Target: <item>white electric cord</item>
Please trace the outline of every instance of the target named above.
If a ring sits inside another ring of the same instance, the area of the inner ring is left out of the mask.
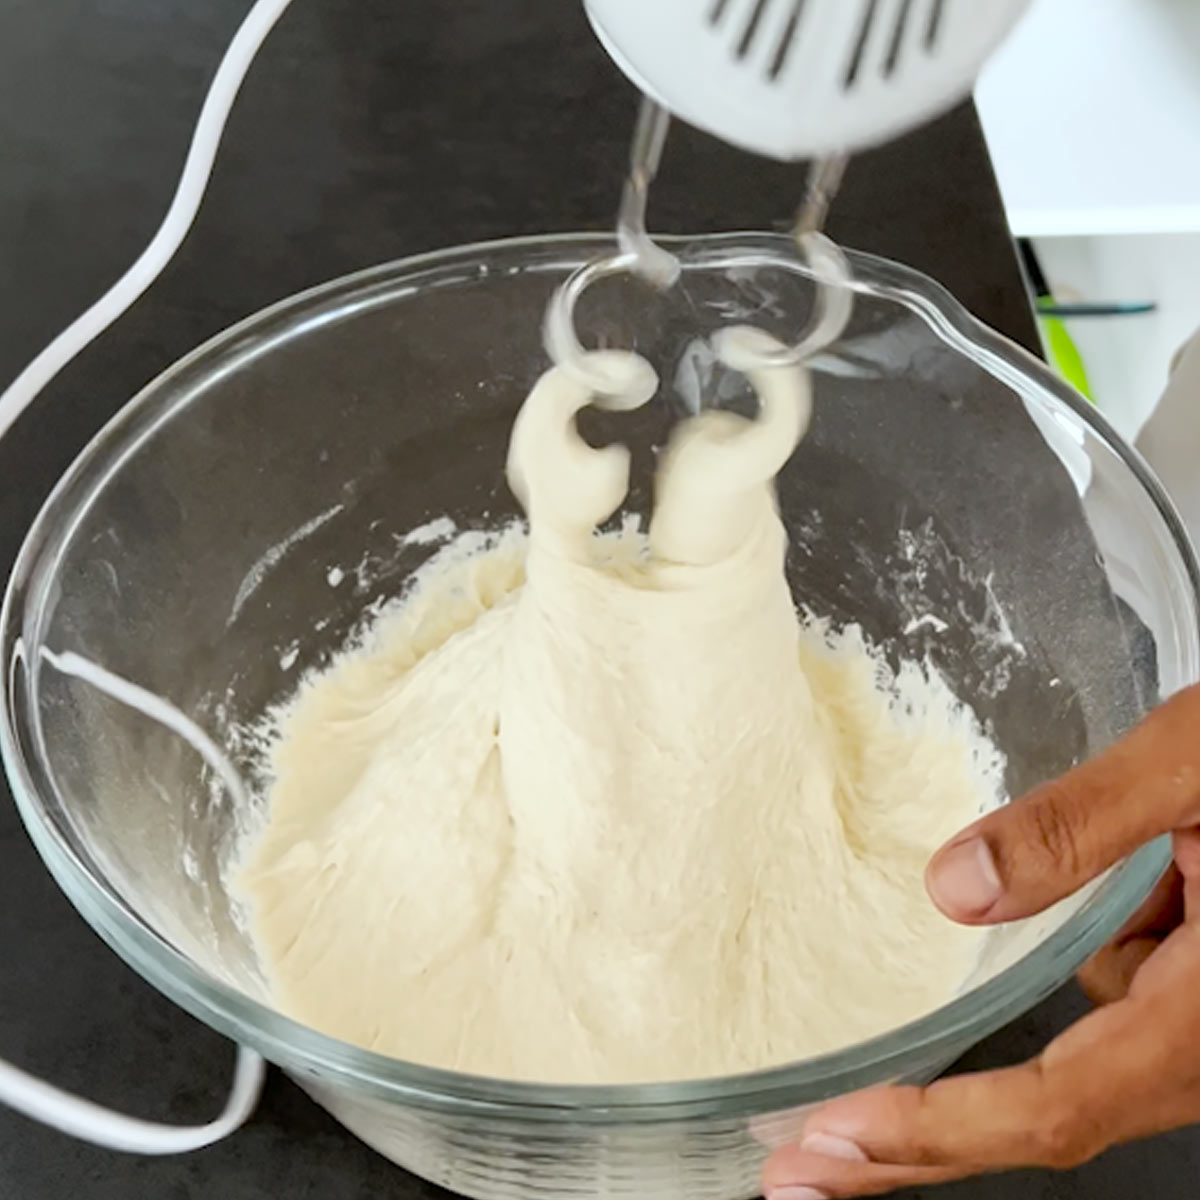
[[[247,1121],[257,1105],[265,1073],[262,1059],[251,1051],[239,1047],[234,1080],[229,1099],[220,1117],[208,1124],[194,1127],[162,1125],[119,1114],[59,1089],[0,1060],[0,1097],[7,1105],[33,1119],[79,1139],[113,1150],[146,1155],[173,1155],[197,1150],[227,1137]]]
[[[15,379],[0,396],[0,438],[47,384],[79,353],[126,312],[163,271],[187,236],[202,202],[229,113],[256,54],[292,0],[257,0],[229,45],[206,96],[173,201],[155,237],[127,272],[94,304],[56,338]],[[224,1113],[211,1123],[193,1127],[159,1125],[119,1114],[67,1093],[0,1060],[0,1102],[65,1133],[114,1150],[153,1155],[183,1153],[214,1143],[240,1127],[254,1111],[266,1071],[261,1057],[240,1047],[234,1081]],[[83,678],[119,700],[146,713],[190,741],[236,796],[245,795],[236,771],[211,740],[188,719],[164,701],[71,653],[56,655],[44,650],[41,657],[62,671]]]
[[[81,680],[168,729],[190,745],[222,781],[239,810],[246,811],[249,804],[249,793],[232,762],[206,732],[178,709],[156,694],[123,678],[74,652],[56,653],[42,646],[39,657],[61,673]]]
[[[152,241],[116,284],[37,355],[0,396],[0,438],[45,386],[80,352],[125,313],[162,272],[178,250],[194,222],[208,184],[217,150],[231,109],[243,81],[262,43],[292,0],[257,0],[230,44],[212,82],[194,130],[187,158],[171,206]]]

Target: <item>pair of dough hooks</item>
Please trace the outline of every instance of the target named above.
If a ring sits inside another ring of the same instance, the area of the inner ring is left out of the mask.
[[[602,279],[625,274],[636,275],[664,291],[678,280],[681,268],[677,258],[652,241],[645,228],[649,188],[658,170],[670,120],[668,112],[648,97],[642,101],[632,143],[629,172],[620,203],[617,229],[618,253],[586,263],[574,271],[555,292],[548,305],[543,326],[544,345],[552,361],[600,395],[610,394],[615,383],[597,365],[580,341],[575,328],[575,314],[583,292]],[[727,364],[741,370],[793,366],[807,361],[842,335],[852,310],[851,271],[843,251],[820,231],[830,203],[840,183],[847,159],[839,155],[815,162],[810,174],[807,193],[793,229],[796,245],[817,286],[813,313],[808,326],[794,344],[776,351],[761,349],[749,355],[740,342],[735,359]],[[719,356],[728,359],[733,343],[717,334],[716,347]]]

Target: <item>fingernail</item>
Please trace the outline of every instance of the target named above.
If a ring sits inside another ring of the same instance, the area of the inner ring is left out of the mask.
[[[803,1137],[799,1147],[802,1151],[826,1157],[850,1161],[867,1162],[869,1157],[856,1143],[840,1136],[822,1132],[813,1132]]]
[[[942,850],[931,863],[927,885],[931,896],[940,909],[952,916],[977,917],[986,913],[1003,895],[1003,886],[991,850],[983,838],[975,837]]]
[[[815,1188],[807,1186],[788,1186],[772,1189],[767,1193],[766,1200],[832,1200],[828,1194]]]

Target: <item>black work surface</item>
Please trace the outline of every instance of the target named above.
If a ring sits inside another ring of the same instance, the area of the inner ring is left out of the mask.
[[[26,527],[60,472],[103,421],[169,362],[230,323],[291,292],[363,266],[448,244],[537,231],[605,228],[611,221],[636,101],[590,36],[577,0],[299,0],[267,44],[239,100],[202,215],[183,252],[138,307],[67,371],[0,446],[0,569],[6,577]],[[203,90],[249,0],[11,0],[0,8],[0,381],[6,381],[134,258],[151,235],[169,200]],[[220,1106],[232,1061],[230,1048],[144,985],[92,935],[44,873],[6,795],[0,797],[0,1055],[127,1112],[178,1121],[203,1120]],[[0,1200],[273,1200],[277,1197],[372,1200],[434,1192],[359,1144],[277,1075],[251,1125],[221,1146],[179,1160],[140,1160],[81,1145],[0,1109]],[[982,318],[1028,344],[1035,332],[975,117],[966,107],[931,128],[854,162],[831,226],[843,242],[908,262],[941,280]],[[782,222],[800,197],[803,172],[744,156],[688,131],[676,131],[652,205],[657,229],[762,228]],[[1200,1136],[1189,1132],[1116,1152],[1078,1171],[971,1182],[937,1192],[946,1198],[1191,1199],[1200,1173]],[[974,1053],[971,1066],[1025,1057],[1082,1009],[1076,993],[1067,990]]]

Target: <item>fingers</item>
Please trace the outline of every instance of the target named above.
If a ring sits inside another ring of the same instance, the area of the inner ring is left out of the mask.
[[[1103,1087],[1099,1069],[1084,1063],[1086,1071],[1069,1090],[1041,1059],[1022,1066],[995,1072],[951,1078],[924,1088],[900,1087],[878,1089],[831,1102],[809,1119],[799,1145],[776,1152],[763,1172],[766,1200],[801,1200],[790,1189],[805,1187],[827,1197],[871,1195],[903,1187],[916,1187],[1007,1167],[1076,1165],[1104,1147],[1097,1122],[1089,1120],[1080,1106],[1085,1090]],[[859,1149],[857,1158],[845,1149],[835,1157],[822,1152],[829,1139]]]
[[[877,1194],[891,1188],[914,1187],[987,1171],[1021,1167],[1069,1167],[1084,1162],[1114,1143],[1180,1127],[1200,1118],[1200,1048],[1193,1033],[1200,1021],[1200,926],[1187,923],[1169,937],[1143,967],[1125,1000],[1094,1012],[1064,1033],[1032,1062],[1005,1070],[948,1078],[925,1088],[882,1088],[829,1102],[809,1118],[799,1145],[776,1152],[763,1174],[768,1200],[779,1200],[782,1189],[807,1187],[833,1198]]]
[[[1096,954],[1079,972],[1079,982],[1090,999],[1097,1004],[1110,1004],[1125,997],[1137,972],[1147,959],[1184,920],[1184,899],[1183,876],[1173,864],[1160,880],[1146,900],[1113,941]]]
[[[1078,980],[1088,998],[1096,1005],[1108,1005],[1124,999],[1128,994],[1137,973],[1162,942],[1159,938],[1151,935],[1134,937],[1106,947],[1090,960],[1078,973]]]
[[[1160,940],[1172,932],[1181,924],[1184,918],[1183,878],[1178,868],[1172,863],[1143,902],[1114,939],[1118,943],[1140,936],[1156,936]]]
[[[1124,998],[1151,955],[1164,946],[1184,921],[1196,922],[1200,917],[1200,829],[1190,828],[1173,834],[1174,862],[1147,899],[1113,942],[1098,953],[1079,971],[1079,980],[1089,998],[1098,1004],[1107,1004]]]
[[[1200,829],[1194,827],[1178,831],[1172,836],[1174,865],[1181,879],[1184,917],[1192,922],[1200,918]]]
[[[1107,753],[970,827],[935,855],[928,872],[929,893],[947,915],[967,923],[990,923],[1028,916],[1065,897],[1147,841],[1172,833],[1175,865],[1113,944],[1091,962],[1081,975],[1092,996],[1110,1004],[1069,1029],[1036,1060],[1007,1070],[952,1078],[925,1088],[884,1088],[834,1101],[810,1117],[800,1142],[773,1155],[763,1176],[768,1200],[813,1200],[874,1195],[1012,1167],[1077,1165],[1117,1142],[1179,1127],[1200,1118],[1200,1050],[1192,1033],[1200,1022],[1200,830],[1200,687],[1170,700]]]
[[[927,886],[933,900],[950,918],[969,924],[1004,922],[1034,914],[1068,895],[1143,844],[1160,835],[1197,822],[1200,811],[1200,685],[1174,696],[1103,754],[976,822],[936,854],[927,871]]]
[[[863,1159],[848,1161],[840,1157],[802,1150],[798,1147],[787,1147],[773,1156],[764,1179],[764,1190],[769,1200],[840,1200],[844,1198],[886,1195],[899,1189],[948,1182],[961,1174],[945,1169],[908,1167],[873,1163]],[[809,1181],[802,1185],[774,1185],[770,1180],[775,1176],[783,1179],[802,1178]]]
[[[1067,1096],[1059,1093],[1059,1080],[1047,1078],[1044,1062],[1040,1059],[1018,1067],[942,1080],[926,1088],[887,1088],[832,1103],[811,1119],[805,1131],[831,1133],[859,1145],[872,1163],[956,1171],[965,1174],[1017,1166],[1066,1166],[1081,1162],[1104,1147],[1085,1141],[1086,1122],[1077,1120]]]

